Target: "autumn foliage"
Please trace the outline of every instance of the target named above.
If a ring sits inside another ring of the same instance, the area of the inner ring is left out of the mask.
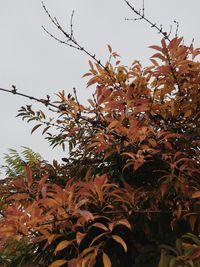
[[[44,125],[43,132],[52,146],[69,144],[69,155],[60,166],[55,160],[52,165],[44,161],[39,161],[31,168],[27,162],[24,167],[26,173],[13,177],[8,177],[1,181],[0,191],[1,197],[0,240],[2,266],[39,266],[49,266],[53,267],[64,266],[74,267],[105,266],[135,267],[152,266],[166,267],[171,266],[200,266],[199,214],[200,208],[200,127],[200,64],[196,58],[200,53],[200,49],[194,49],[193,44],[186,46],[181,38],[176,37],[169,41],[164,38],[159,46],[155,45],[150,47],[154,50],[149,67],[144,68],[135,60],[129,68],[121,63],[119,55],[108,45],[109,59],[105,66],[100,63],[89,61],[90,69],[84,76],[89,78],[87,85],[95,87],[93,98],[89,99],[87,106],[82,105],[75,94],[66,96],[64,91],[59,92],[53,106],[57,106],[57,118],[48,120],[42,110],[34,111],[31,106],[22,107],[18,114],[25,119],[37,121],[33,131]],[[56,125],[58,132],[50,131]]]

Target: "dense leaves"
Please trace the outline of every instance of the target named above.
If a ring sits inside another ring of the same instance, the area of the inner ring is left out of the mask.
[[[12,261],[17,266],[19,256],[24,264],[30,264],[28,254],[32,255],[31,261],[33,266],[49,266],[53,267],[64,266],[157,266],[161,267],[176,266],[199,266],[200,259],[199,240],[200,177],[200,86],[200,64],[196,58],[200,53],[200,49],[185,45],[182,38],[176,37],[170,41],[162,38],[160,46],[154,45],[150,47],[156,51],[151,58],[150,67],[143,68],[139,61],[134,61],[130,67],[124,66],[119,59],[119,55],[109,46],[109,61],[104,65],[89,61],[90,69],[83,77],[89,77],[87,86],[95,86],[94,98],[88,100],[88,106],[81,105],[76,96],[66,96],[64,90],[58,93],[58,99],[52,104],[57,106],[58,118],[50,119],[41,111],[34,111],[31,106],[22,107],[19,113],[24,119],[37,122],[32,132],[44,124],[43,132],[52,146],[69,144],[69,156],[63,159],[64,164],[60,165],[54,161],[53,165],[40,161],[33,167],[27,162],[24,167],[24,172],[15,177],[6,178],[1,183],[1,204],[0,237],[2,263],[8,266]],[[19,247],[16,257],[12,252],[12,246],[8,249],[9,241]],[[26,244],[25,253],[21,248],[24,243]],[[52,129],[57,126],[57,133]]]

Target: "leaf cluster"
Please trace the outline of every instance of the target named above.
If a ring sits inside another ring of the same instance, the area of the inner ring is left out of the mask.
[[[160,30],[164,37],[159,45],[152,45],[151,48],[156,51],[152,56],[150,66],[142,67],[139,61],[134,61],[130,67],[123,65],[119,55],[108,45],[109,56],[105,66],[76,42],[71,27],[71,35],[65,32],[56,18],[52,18],[44,5],[45,11],[55,26],[63,33],[70,45],[88,54],[91,58],[88,72],[82,76],[88,78],[87,87],[94,87],[94,93],[87,105],[80,104],[74,88],[74,95],[66,95],[64,91],[58,92],[56,101],[51,102],[49,97],[45,100],[37,99],[53,113],[53,119],[40,110],[36,111],[29,105],[20,109],[18,115],[29,122],[35,122],[32,132],[44,126],[43,133],[52,147],[60,146],[64,149],[68,144],[68,157],[63,159],[64,164],[59,164],[55,161],[51,164],[41,160],[39,155],[26,148],[23,153],[26,159],[24,163],[17,152],[13,150],[6,157],[9,177],[1,181],[0,186],[1,207],[0,230],[0,241],[1,261],[8,266],[30,266],[30,256],[32,266],[49,266],[53,267],[66,266],[72,267],[125,266],[141,267],[150,266],[168,267],[189,266],[199,267],[200,257],[199,243],[200,201],[200,136],[200,64],[198,60],[200,49],[185,45],[183,38],[176,37],[171,40],[167,34]],[[144,18],[144,13],[136,12],[139,17]],[[129,7],[129,2],[125,1]]]

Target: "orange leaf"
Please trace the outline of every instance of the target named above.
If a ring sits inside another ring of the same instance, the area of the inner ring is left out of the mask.
[[[196,192],[192,194],[192,198],[200,198],[200,191],[196,191]]]
[[[153,45],[148,47],[159,51],[162,52],[162,48],[161,47],[156,45]]]
[[[162,61],[166,61],[166,59],[161,53],[157,53],[152,56],[150,57],[153,58],[158,58],[162,60]]]
[[[112,266],[111,263],[110,259],[106,253],[104,251],[103,256],[103,261],[104,267],[111,267]]]
[[[94,84],[99,82],[99,78],[96,76],[92,78],[88,81],[87,86],[88,87]]]
[[[54,252],[54,254],[57,254],[57,252],[62,250],[67,247],[71,244],[71,241],[65,240],[63,241],[61,241],[57,246]]]
[[[53,262],[49,267],[59,267],[68,262],[65,260],[57,260]]]
[[[82,254],[85,255],[89,254],[96,249],[95,248],[94,246],[87,248],[83,250]]]
[[[17,201],[18,200],[19,201],[23,199],[28,199],[29,197],[29,195],[25,193],[18,193],[16,194],[15,194],[7,198],[7,200],[16,200]]]

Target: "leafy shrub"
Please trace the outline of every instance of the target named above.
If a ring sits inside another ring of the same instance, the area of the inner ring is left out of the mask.
[[[89,70],[83,77],[90,77],[86,86],[96,86],[93,98],[88,100],[88,106],[80,105],[76,93],[66,96],[64,91],[59,92],[55,101],[51,102],[49,98],[37,101],[55,109],[54,116],[48,119],[43,110],[36,111],[29,105],[21,108],[18,115],[29,121],[37,121],[32,132],[44,125],[43,133],[52,146],[69,144],[69,157],[63,159],[64,164],[58,164],[55,160],[52,165],[39,159],[32,167],[31,157],[14,177],[5,178],[0,184],[1,204],[0,235],[1,255],[2,263],[8,266],[25,266],[30,263],[34,266],[49,266],[53,267],[64,266],[96,266],[126,266],[140,267],[153,266],[165,267],[190,266],[199,266],[200,259],[199,246],[199,204],[200,192],[199,169],[200,141],[199,135],[200,109],[200,64],[197,59],[200,49],[185,45],[182,38],[177,37],[171,39],[161,31],[164,36],[160,45],[150,46],[156,51],[151,58],[151,65],[144,68],[135,60],[130,67],[124,66],[117,55],[108,44],[109,58],[105,65],[92,56],[93,62],[89,61]],[[74,41],[48,13],[53,23],[63,31],[64,35],[82,51],[89,53]],[[59,132],[52,131],[55,126]],[[12,252],[15,247],[16,253]]]

